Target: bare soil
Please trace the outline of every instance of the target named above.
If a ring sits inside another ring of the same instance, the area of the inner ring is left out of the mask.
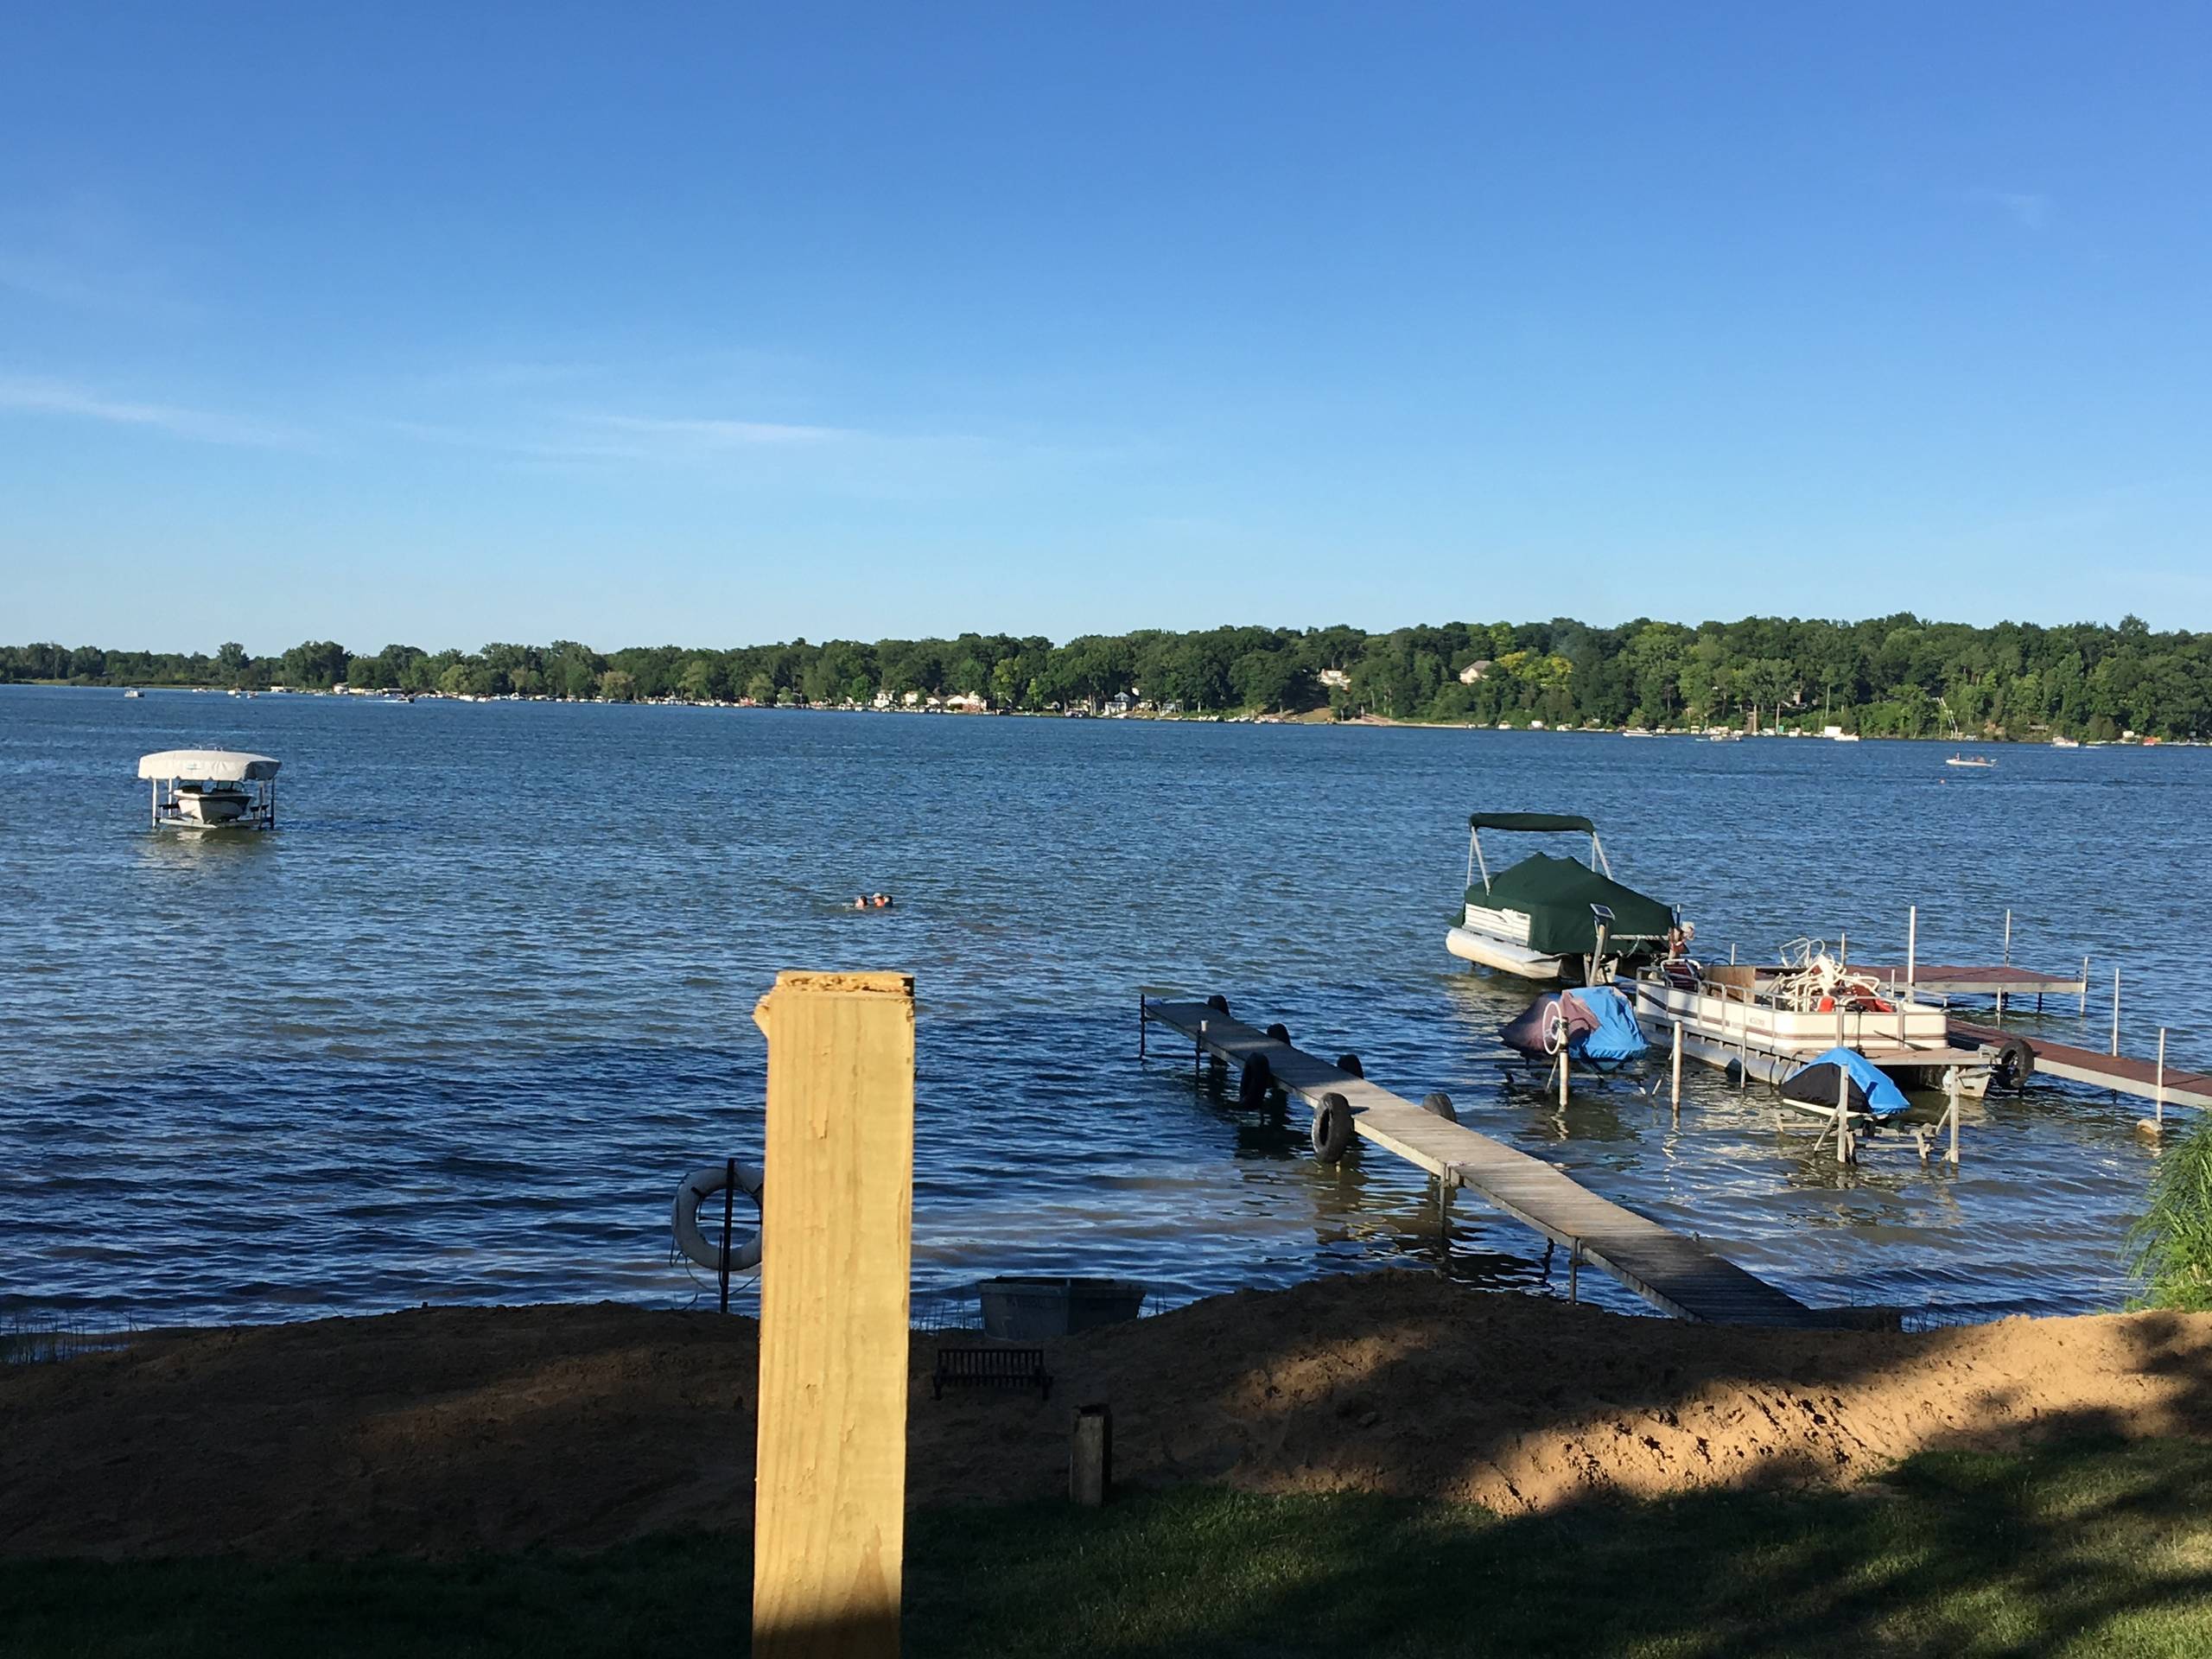
[[[1322,1279],[1287,1291],[1239,1294],[1047,1345],[1053,1394],[929,1393],[935,1342],[976,1338],[914,1337],[908,1492],[915,1505],[1009,1501],[1064,1491],[1070,1414],[1081,1402],[1112,1405],[1117,1478],[1128,1484],[1210,1480],[1271,1491],[1358,1489],[1537,1511],[1592,1494],[1660,1495],[1724,1485],[1850,1486],[1926,1448],[2009,1449],[2041,1438],[2212,1436],[2212,1315],[2135,1314],[2002,1323],[1918,1333],[1752,1332],[1619,1316],[1521,1295],[1472,1292],[1422,1274]],[[378,1317],[143,1335],[122,1351],[0,1370],[0,1554],[66,1555],[454,1554],[538,1545],[594,1548],[673,1529],[743,1529],[751,1520],[756,1327],[747,1319],[601,1305],[426,1309]]]

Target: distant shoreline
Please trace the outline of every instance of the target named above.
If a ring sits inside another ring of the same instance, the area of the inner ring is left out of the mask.
[[[1752,733],[1726,728],[1648,728],[1400,719],[1370,714],[1336,719],[1317,710],[1299,715],[1259,714],[1242,709],[1217,715],[1132,710],[1126,712],[815,705],[803,702],[697,702],[677,698],[574,698],[543,696],[451,696],[439,692],[346,692],[270,688],[246,692],[245,700],[276,697],[358,702],[483,702],[715,709],[730,712],[1094,720],[1177,725],[1256,725],[1383,728],[1669,739],[1678,741],[1838,741],[1821,731],[1801,728]],[[1868,734],[1847,735],[1843,741],[1925,743],[1965,749],[1978,747],[2053,747],[2053,734],[2047,732],[2023,736]],[[229,698],[228,688],[160,683],[135,683],[65,680],[0,681],[0,687],[118,694],[132,690]],[[2081,740],[2074,747],[2174,748],[2212,747],[2212,741],[2126,734],[2111,740]]]

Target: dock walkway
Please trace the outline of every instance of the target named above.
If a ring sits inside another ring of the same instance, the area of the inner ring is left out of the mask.
[[[2157,1102],[2212,1109],[2212,1077],[2169,1065],[2164,1070],[2162,1097],[2159,1070],[2153,1062],[2058,1043],[2023,1030],[1973,1024],[1955,1020],[1948,1024],[1954,1039],[1995,1045],[2012,1039],[2025,1042],[2034,1052],[2036,1071]]]
[[[1984,995],[2014,999],[2031,995],[2040,999],[2044,994],[2085,997],[2088,988],[2085,963],[2082,971],[2072,973],[2047,973],[2008,964],[1977,965],[1919,964],[1912,969],[1910,982],[1914,988],[1936,995]],[[1849,969],[1903,984],[1907,982],[1907,969],[1891,965],[1878,965],[1853,961]]]
[[[1243,1023],[1205,1001],[1146,998],[1142,1001],[1141,1019],[1175,1032],[1192,1045],[1192,1051],[1237,1068],[1264,1056],[1276,1085],[1318,1106],[1325,1094],[1340,1094],[1351,1107],[1357,1134],[1437,1177],[1448,1186],[1465,1187],[1580,1259],[1600,1268],[1658,1308],[1678,1317],[1717,1323],[1804,1327],[1865,1323],[1866,1311],[1810,1308],[1707,1249],[1583,1187],[1556,1166],[1424,1109],[1353,1074]]]

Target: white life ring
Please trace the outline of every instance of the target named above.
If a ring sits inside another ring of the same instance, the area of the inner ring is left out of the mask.
[[[701,1204],[728,1185],[729,1165],[717,1164],[694,1170],[680,1183],[673,1204],[673,1227],[676,1243],[684,1255],[700,1266],[718,1273],[725,1269],[721,1249],[702,1236],[696,1214]],[[734,1273],[750,1269],[760,1264],[762,1251],[761,1234],[757,1230],[741,1243],[734,1239],[726,1270]],[[760,1168],[740,1161],[734,1165],[736,1187],[759,1204],[764,1183],[764,1172]]]

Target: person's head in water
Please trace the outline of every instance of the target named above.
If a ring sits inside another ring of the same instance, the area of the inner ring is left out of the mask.
[[[870,907],[871,901],[868,896],[864,895],[855,898],[851,906],[856,910],[865,911]]]
[[[892,906],[893,900],[888,893],[878,893],[873,896],[873,905],[878,908],[887,908]]]

